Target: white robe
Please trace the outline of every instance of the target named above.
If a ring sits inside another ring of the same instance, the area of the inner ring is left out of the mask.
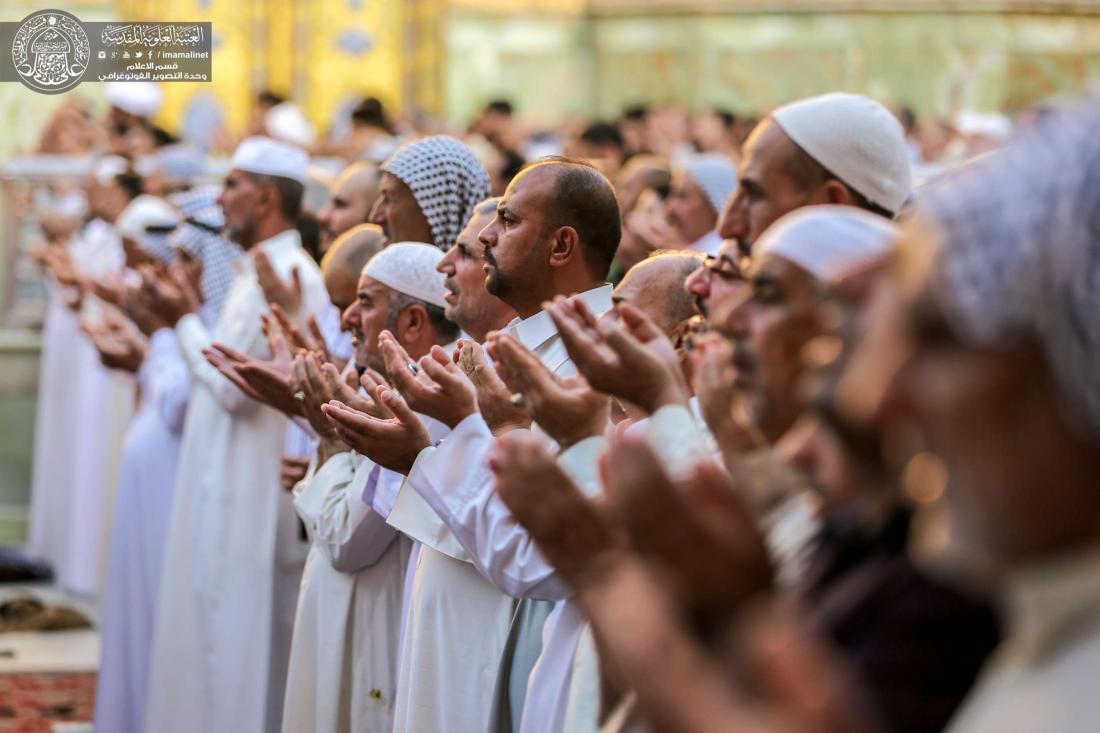
[[[397,679],[397,659],[404,577],[412,543],[391,528],[362,501],[359,488],[369,475],[383,470],[360,455],[348,452],[331,457],[322,467],[295,487],[295,505],[310,534],[311,546],[302,580],[290,659],[282,729],[284,733],[350,733],[391,730]]]
[[[131,376],[103,368],[97,350],[79,330],[75,314],[63,312],[64,306],[57,303],[51,310],[44,349],[56,349],[63,339],[69,339],[58,355],[44,353],[35,457],[35,478],[32,485],[29,549],[52,563],[58,585],[94,600],[99,598],[106,578],[106,561],[123,440],[131,417],[134,386]],[[79,271],[98,278],[121,270],[125,258],[114,226],[97,219],[88,223],[69,245],[72,260]],[[95,320],[104,305],[89,294],[82,305],[81,313]]]
[[[188,372],[171,329],[163,329],[152,336],[148,353],[139,373],[142,396],[140,408],[128,431],[121,468],[101,629],[101,660],[96,689],[95,728],[114,733],[142,733],[150,652],[165,543],[169,525],[180,440],[189,393]]]
[[[177,324],[176,333],[191,374],[192,396],[184,431],[154,639],[146,730],[161,733],[245,733],[278,730],[286,671],[272,656],[280,626],[274,621],[285,613],[276,605],[277,546],[297,540],[297,526],[284,520],[293,509],[290,497],[279,487],[279,464],[287,418],[249,399],[205,361],[200,350],[212,341],[221,341],[260,359],[270,357],[258,318],[268,308],[257,281],[251,256],[234,262],[234,280],[221,316],[210,335],[197,315],[187,315]],[[303,286],[303,317],[320,312],[329,302],[319,269],[302,249],[297,232],[289,229],[255,246],[267,254],[277,274],[286,280],[297,266]],[[294,527],[293,537],[279,537],[279,527]]]
[[[426,544],[419,544],[410,578],[399,670],[397,708],[393,731],[406,733],[487,730],[491,713],[491,698],[515,602],[487,582],[469,562],[444,553]],[[415,524],[437,521],[427,506],[405,513],[397,510],[388,520],[398,527],[410,528]],[[398,502],[408,499],[420,500],[410,489],[402,488]],[[456,555],[462,553],[455,542]]]

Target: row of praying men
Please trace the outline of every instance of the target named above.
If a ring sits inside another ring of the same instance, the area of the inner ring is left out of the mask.
[[[903,128],[884,106],[862,95],[833,93],[783,104],[751,129],[735,167],[727,158],[699,158],[678,173],[668,205],[677,247],[621,258],[628,223],[621,198],[641,199],[648,177],[627,192],[583,159],[547,156],[521,168],[497,198],[475,152],[453,136],[429,136],[402,144],[379,166],[352,164],[334,183],[321,220],[321,263],[307,254],[298,225],[310,160],[301,147],[260,135],[241,142],[219,187],[195,186],[162,170],[156,196],[125,157],[103,157],[87,186],[88,218],[76,233],[57,232],[37,255],[52,277],[55,299],[46,326],[31,534],[68,586],[95,589],[98,553],[107,555],[95,728],[102,732],[529,733],[711,731],[1089,731],[1100,713],[1090,686],[1100,671],[1100,491],[1100,239],[1096,238],[1100,107],[1089,101],[1047,114],[1004,148],[915,188]],[[113,520],[90,521],[110,506]]]

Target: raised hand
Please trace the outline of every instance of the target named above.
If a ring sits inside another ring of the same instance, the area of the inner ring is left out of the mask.
[[[500,438],[490,457],[489,465],[496,477],[496,490],[515,517],[530,533],[542,552],[572,588],[581,588],[592,583],[598,583],[601,573],[613,561],[612,556],[626,544],[624,534],[608,521],[596,503],[586,498],[547,450],[542,439],[529,433],[514,432]]]
[[[419,453],[431,444],[428,432],[417,416],[397,393],[384,387],[379,387],[374,396],[375,400],[390,416],[385,419],[378,419],[366,413],[355,410],[340,402],[334,401],[322,406],[322,410],[332,423],[340,440],[353,449],[385,468],[407,475]]]
[[[280,467],[280,485],[285,491],[290,492],[305,476],[308,470],[311,459],[310,456],[296,456],[286,455],[281,458]]]
[[[322,411],[320,407],[337,398],[331,384],[324,374],[323,366],[317,355],[312,353],[304,353],[296,356],[293,361],[291,380],[295,398],[298,402],[304,415],[319,436],[332,439],[336,438],[336,432],[331,422]]]
[[[728,465],[739,455],[763,447],[765,443],[763,437],[743,414],[739,394],[734,387],[736,372],[732,358],[732,347],[725,338],[713,332],[693,336],[689,358],[695,393],[704,419],[720,447]]]
[[[441,347],[435,345],[429,354],[414,363],[405,350],[387,330],[379,335],[379,345],[385,361],[389,381],[413,411],[429,416],[453,428],[468,416],[477,412],[477,395],[472,383],[457,367]]]
[[[291,352],[295,354],[306,351],[320,353],[325,362],[333,361],[328,351],[326,343],[314,317],[308,319],[306,332],[299,328],[283,308],[277,304],[271,304],[271,317],[265,315],[261,317],[267,321],[265,335],[272,327],[273,322],[277,328],[276,334],[280,332]]]
[[[703,622],[722,621],[753,597],[771,588],[773,575],[763,537],[751,511],[723,469],[711,462],[700,463],[688,479],[673,483],[644,438],[625,436],[616,438],[601,460],[601,474],[613,516],[629,533],[632,545],[658,568],[663,568],[668,582],[686,609]]]
[[[490,354],[496,363],[498,374],[510,390],[522,395],[525,407],[538,425],[564,449],[589,437],[602,435],[609,425],[610,413],[609,397],[591,389],[583,377],[557,377],[530,351],[509,334],[498,332],[489,337]]]
[[[581,300],[558,300],[547,309],[573,362],[592,388],[630,402],[651,414],[664,405],[673,404],[687,405],[690,395],[675,348],[664,333],[640,311],[625,302],[617,306],[619,319],[605,317],[598,321]]]
[[[146,302],[160,318],[174,326],[183,317],[198,310],[200,303],[198,294],[181,269],[168,270],[152,265],[141,265],[138,270],[142,277],[145,292]]]
[[[131,284],[123,288],[121,300],[119,306],[126,315],[146,337],[150,337],[157,331],[163,328],[170,327],[169,323],[150,307],[143,295],[143,287],[139,284],[135,285]]]
[[[513,395],[487,360],[483,348],[474,341],[460,340],[456,352],[457,364],[475,386],[478,408],[483,418],[494,435],[498,437],[516,429],[528,428],[532,421],[531,416],[522,403],[513,399]]]
[[[81,319],[81,329],[89,338],[99,353],[101,363],[108,368],[133,373],[139,370],[146,356],[148,345],[147,340],[134,328],[128,324],[120,325],[116,323],[94,324]]]
[[[290,417],[302,415],[300,404],[293,398],[294,392],[290,382],[291,363],[288,354],[285,363],[278,358],[268,361],[259,361],[222,343],[216,342],[204,353],[210,363],[251,398],[275,409]]]
[[[255,265],[258,283],[267,302],[272,306],[277,305],[293,317],[297,315],[302,303],[302,291],[301,274],[296,266],[291,270],[289,282],[284,281],[275,271],[270,260],[264,252],[257,250],[251,255]]]

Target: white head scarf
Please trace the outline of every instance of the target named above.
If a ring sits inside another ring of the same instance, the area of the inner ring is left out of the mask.
[[[754,259],[769,255],[782,257],[800,266],[822,283],[829,284],[836,282],[867,264],[883,257],[893,249],[898,228],[891,222],[881,217],[850,206],[820,205],[800,208],[781,217],[762,234],[753,252]]]
[[[1053,112],[1023,136],[998,151],[939,179],[918,195],[918,209],[939,224],[945,237],[932,279],[932,289],[949,322],[963,340],[983,345],[1003,345],[1030,339],[1041,346],[1061,386],[1065,403],[1094,437],[1100,438],[1100,133],[1100,104],[1093,100],[1079,107]]]
[[[445,251],[452,247],[458,235],[470,218],[477,203],[489,197],[489,176],[472,151],[457,139],[447,136],[432,136],[403,145],[383,164],[382,170],[398,178],[408,186],[428,223],[436,246]]]

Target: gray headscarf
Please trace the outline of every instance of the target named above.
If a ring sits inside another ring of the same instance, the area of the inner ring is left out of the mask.
[[[216,202],[220,189],[216,186],[205,186],[172,195],[169,200],[184,214],[185,220],[170,236],[171,246],[180,248],[202,261],[203,267],[201,286],[203,293],[203,303],[198,314],[209,327],[215,323],[223,307],[233,280],[232,263],[244,253],[242,249],[222,236],[220,232],[224,226],[224,214]]]
[[[430,227],[435,245],[445,251],[452,247],[459,233],[471,217],[475,204],[489,197],[489,180],[487,172],[469,148],[457,139],[447,136],[433,136],[405,144],[396,150],[382,166],[382,170],[398,178],[410,188]]]
[[[1093,435],[1100,438],[1100,102],[1094,100],[1046,115],[1038,124],[1003,150],[978,161],[937,182],[918,195],[918,206],[943,228],[944,240],[934,273],[933,290],[950,323],[964,340],[984,345],[1005,345],[1025,338],[1041,345],[1060,385],[1066,405]]]

